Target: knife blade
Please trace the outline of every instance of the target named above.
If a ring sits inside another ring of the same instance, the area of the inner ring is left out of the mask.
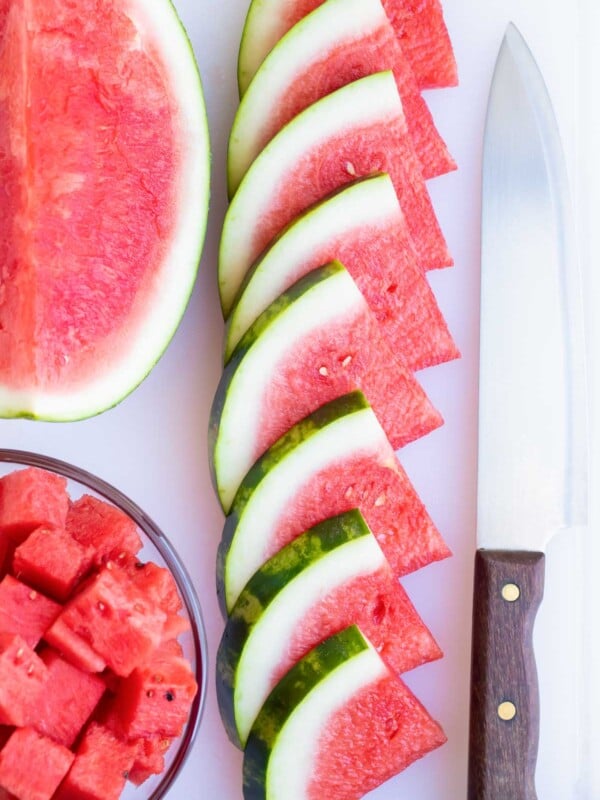
[[[468,800],[536,800],[535,771],[539,730],[539,698],[532,638],[535,616],[543,595],[545,547],[557,531],[584,525],[587,519],[587,423],[584,334],[581,287],[565,162],[558,127],[544,79],[527,44],[512,22],[502,42],[491,86],[484,138],[483,170],[478,492],[477,505],[477,546],[474,585]]]

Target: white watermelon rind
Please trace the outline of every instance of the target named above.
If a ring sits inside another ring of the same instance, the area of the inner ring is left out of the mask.
[[[170,257],[163,261],[161,270],[155,277],[152,295],[156,302],[137,311],[141,322],[127,339],[122,352],[108,364],[99,364],[94,376],[79,385],[61,385],[51,390],[16,390],[0,384],[0,418],[25,418],[49,421],[72,421],[96,415],[118,404],[138,386],[151,371],[168,346],[182,319],[193,290],[206,234],[210,185],[210,146],[208,122],[201,79],[191,43],[174,6],[169,0],[133,0],[129,5],[128,12],[133,21],[148,34],[172,77],[171,90],[182,115],[181,141],[190,148],[181,171],[182,185],[177,193],[180,204],[177,229],[172,239]]]

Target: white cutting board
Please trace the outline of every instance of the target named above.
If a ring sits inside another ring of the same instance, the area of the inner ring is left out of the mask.
[[[587,308],[594,309],[600,296],[600,278],[590,268],[594,253],[600,253],[590,210],[600,169],[600,157],[593,158],[592,142],[600,140],[600,124],[591,112],[590,100],[599,94],[592,75],[600,75],[600,60],[592,50],[600,30],[596,0],[569,3],[562,0],[445,0],[445,10],[460,67],[461,88],[428,93],[437,122],[461,168],[458,173],[430,182],[432,196],[457,266],[431,276],[431,282],[464,357],[461,361],[428,370],[419,377],[447,422],[443,428],[404,450],[401,459],[455,554],[452,560],[426,568],[403,583],[444,649],[446,658],[407,675],[407,682],[446,729],[448,744],[368,796],[372,800],[462,800],[466,795],[472,561],[475,547],[480,175],[481,145],[486,99],[495,58],[506,25],[512,18],[528,40],[546,77],[560,122],[584,233],[584,272]],[[225,210],[225,155],[227,135],[236,108],[236,53],[248,0],[176,0],[196,50],[205,86],[213,147],[213,188],[208,236],[197,287],[181,327],[166,354],[146,382],[117,408],[95,419],[70,425],[8,421],[0,422],[0,446],[35,450],[71,461],[99,474],[128,494],[156,519],[177,547],[193,577],[204,611],[211,655],[208,702],[201,730],[188,764],[168,796],[174,800],[241,800],[241,756],[228,742],[220,724],[214,690],[214,656],[223,626],[214,592],[214,560],[223,518],[212,492],[207,465],[206,429],[211,399],[219,377],[222,328],[216,286],[216,258],[220,224]],[[594,611],[583,613],[597,595],[593,561],[582,536],[556,539],[548,554],[547,596],[535,631],[542,693],[542,729],[538,775],[539,800],[600,799],[598,767],[591,755],[600,741],[593,708],[599,709],[598,691],[592,692],[592,674],[600,674],[600,637]],[[600,323],[588,317],[590,340],[600,341]],[[594,475],[600,439],[592,418]],[[598,397],[599,367],[591,369],[592,397]],[[599,523],[598,504],[593,497],[592,532]],[[591,366],[600,361],[600,348],[590,350]]]

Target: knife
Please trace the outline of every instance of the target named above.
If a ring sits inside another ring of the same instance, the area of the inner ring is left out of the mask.
[[[480,374],[477,545],[474,585],[468,800],[534,800],[539,723],[539,695],[532,639],[535,616],[543,595],[545,546],[555,532],[587,523],[587,423],[584,338],[581,288],[569,199],[567,172],[556,120],[544,81],[528,46],[514,24],[506,30],[493,77],[485,129],[483,167]]]

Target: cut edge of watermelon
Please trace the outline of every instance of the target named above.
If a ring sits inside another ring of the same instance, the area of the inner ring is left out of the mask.
[[[28,418],[52,421],[70,421],[93,416],[117,404],[135,389],[150,372],[169,344],[182,318],[194,285],[205,238],[208,208],[210,171],[210,147],[208,123],[201,80],[191,43],[172,3],[165,0],[151,0],[145,3],[143,13],[135,14],[141,4],[137,0],[128,7],[128,13],[142,29],[148,32],[150,40],[164,59],[167,74],[173,78],[168,88],[176,97],[180,115],[178,129],[180,141],[187,151],[182,158],[184,167],[180,172],[181,188],[176,192],[180,200],[177,229],[173,235],[171,249],[153,283],[151,303],[144,302],[134,313],[130,343],[122,355],[105,372],[99,367],[100,377],[81,386],[64,386],[60,391],[16,390],[0,385],[0,416],[6,418]]]

